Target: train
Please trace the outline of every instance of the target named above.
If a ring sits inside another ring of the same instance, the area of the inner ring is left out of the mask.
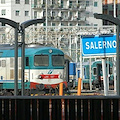
[[[104,89],[103,78],[102,65],[102,61],[101,60],[97,60],[93,62],[92,61],[91,68],[91,76],[92,88],[95,89],[97,88],[101,90],[102,89]],[[114,66],[113,68],[113,63],[110,61],[106,61],[106,68],[107,74],[107,78],[109,82],[109,85],[112,86],[114,85],[114,71],[113,73],[114,69],[113,71]],[[85,65],[84,68],[84,77],[85,79],[83,80],[86,80],[90,78],[89,69],[90,65]]]
[[[25,46],[25,79],[24,84],[25,88],[25,95],[35,94],[37,93],[38,95],[41,91],[45,93],[53,92],[58,93],[59,87],[59,83],[63,82],[64,88],[64,90],[68,91],[67,90],[67,82],[65,79],[65,73],[66,75],[65,68],[65,56],[63,51],[59,49],[52,47],[47,46],[43,46],[36,44],[30,44]],[[14,52],[15,52],[14,45],[6,44],[2,44],[4,45],[0,45],[0,95],[13,95],[14,93],[14,62],[15,64],[14,55],[15,57]],[[22,94],[21,93],[21,47],[18,47],[18,95]]]
[[[102,64],[102,61],[100,60],[95,60],[97,61],[93,61],[91,64],[91,83],[93,91],[95,89],[100,89],[98,90],[104,89],[103,80]],[[82,77],[83,89],[90,89],[90,65],[89,61],[87,62],[83,62],[82,65],[82,74],[83,72]],[[78,63],[79,64],[71,62],[70,65],[71,67],[72,65],[72,69],[70,66],[69,73],[69,77],[71,80],[71,74],[72,76],[72,80],[74,81],[75,85],[76,88],[78,83],[78,79],[80,76],[80,64]],[[110,89],[113,89],[114,87],[114,67],[113,62],[109,61],[106,61],[106,68],[107,74],[107,78],[109,81],[109,85]]]

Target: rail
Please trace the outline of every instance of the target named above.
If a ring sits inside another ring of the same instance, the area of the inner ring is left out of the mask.
[[[33,97],[29,96],[4,96],[0,96],[0,120],[118,120],[120,117],[119,113],[120,111],[119,100],[120,102],[120,96],[37,96]]]

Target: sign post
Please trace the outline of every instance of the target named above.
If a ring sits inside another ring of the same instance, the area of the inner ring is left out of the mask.
[[[107,75],[106,72],[107,74],[106,69],[106,60],[105,59],[107,58],[102,58],[102,66],[103,76],[104,88],[104,95],[107,96],[108,94],[108,88],[107,79]]]
[[[119,39],[120,25],[120,20],[119,19],[114,17],[110,15],[103,14],[99,14],[95,13],[94,16],[97,20],[98,19],[106,20],[116,25],[117,27],[117,32],[116,36],[117,48],[116,50],[117,54],[116,52],[117,60],[116,68],[117,72],[117,83],[116,81],[117,87],[117,95],[120,95],[120,43]]]
[[[83,56],[95,56],[102,55],[100,56],[112,55],[116,54],[116,46],[117,48],[116,41],[116,35],[109,35],[105,36],[101,36],[87,37],[83,37],[82,40],[82,46],[83,46],[82,48]]]
[[[83,56],[90,56],[90,60],[91,58],[91,56],[101,56],[102,58],[102,64],[103,78],[104,82],[103,80],[104,86],[104,95],[107,96],[108,94],[108,89],[107,78],[106,65],[106,61],[105,57],[109,55],[115,55],[116,53],[116,46],[117,48],[116,41],[116,35],[109,35],[105,36],[101,36],[83,37],[82,41],[83,51],[82,50]]]

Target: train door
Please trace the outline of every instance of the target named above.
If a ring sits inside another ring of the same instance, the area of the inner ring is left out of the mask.
[[[102,68],[102,64],[97,64],[97,79],[99,83],[100,87],[103,87],[103,75]]]

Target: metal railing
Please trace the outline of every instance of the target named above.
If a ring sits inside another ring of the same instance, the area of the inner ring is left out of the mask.
[[[22,96],[13,97],[1,96],[0,99],[0,120],[118,120],[120,117],[119,113],[120,111],[119,100],[120,102],[120,96],[38,96],[34,97],[28,96]]]
[[[116,31],[115,26],[79,26],[49,26],[47,27],[38,25],[36,26],[31,26],[27,28],[26,27],[25,34],[25,43],[27,44],[34,43],[38,43],[43,45],[47,44],[49,46],[53,46],[58,48],[64,51],[64,53],[70,56],[73,60],[74,61],[79,62],[80,45],[81,37],[85,35],[85,36],[90,35],[92,36],[104,34],[108,35],[111,34],[115,34]],[[4,44],[7,43],[14,44],[15,39],[14,38],[14,29],[10,27],[6,26],[2,27],[4,26],[0,27],[0,44]],[[21,42],[21,34],[18,34],[18,42]]]

